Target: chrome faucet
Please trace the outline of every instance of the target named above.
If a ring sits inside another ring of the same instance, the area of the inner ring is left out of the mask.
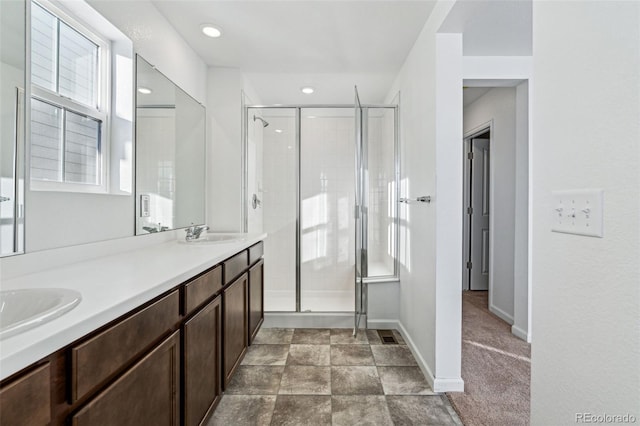
[[[206,225],[195,225],[192,223],[189,227],[185,229],[186,235],[185,240],[188,241],[192,241],[198,239],[203,231],[209,230],[209,227]]]

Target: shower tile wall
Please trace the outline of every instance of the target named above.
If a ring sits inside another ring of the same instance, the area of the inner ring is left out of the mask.
[[[301,125],[301,311],[352,311],[354,306],[354,279],[355,247],[354,226],[355,178],[354,117],[347,111],[339,111],[340,116],[327,117],[322,115],[336,114],[336,110],[320,111],[303,111]],[[311,113],[317,118],[307,118]]]
[[[296,219],[296,163],[297,159],[294,111],[275,111],[277,113],[290,115],[285,117],[264,114],[264,118],[271,124],[262,130],[262,181],[259,185],[262,193],[262,217],[263,229],[268,235],[265,241],[265,277],[265,311],[295,311],[296,293]]]

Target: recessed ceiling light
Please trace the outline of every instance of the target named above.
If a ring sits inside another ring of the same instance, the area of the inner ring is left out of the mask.
[[[152,92],[152,90],[148,88],[144,87],[138,87],[138,92],[142,94],[151,94]]]
[[[301,88],[301,91],[306,94],[310,94],[314,93],[314,88],[312,87],[305,87]]]
[[[215,26],[211,24],[203,24],[200,26],[202,33],[209,37],[216,38],[220,37],[222,35],[222,31],[218,28]]]
[[[310,119],[314,119],[318,117],[314,116],[307,116],[306,118]]]
[[[281,133],[284,131],[281,129],[275,129],[275,132],[277,133]]]

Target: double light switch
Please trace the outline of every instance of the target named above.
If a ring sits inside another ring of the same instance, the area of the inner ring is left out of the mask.
[[[558,232],[597,237],[603,237],[603,190],[593,189],[586,190],[558,191],[552,191],[553,209],[552,231]]]

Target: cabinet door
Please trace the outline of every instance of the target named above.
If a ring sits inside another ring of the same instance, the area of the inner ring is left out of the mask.
[[[24,425],[45,425],[49,424],[51,420],[50,389],[50,364],[47,363],[18,378],[0,390],[0,424],[17,426]]]
[[[185,422],[186,426],[198,425],[217,404],[221,396],[221,297],[218,296],[195,315],[185,323],[183,333],[184,349],[184,392]]]
[[[112,384],[90,401],[72,417],[72,425],[77,426],[97,425],[104,426],[179,425],[179,391],[180,369],[179,351],[180,345],[179,332],[175,332],[160,344],[141,360],[128,370]]]
[[[248,275],[245,273],[223,291],[223,344],[224,384],[225,388],[229,383],[233,374],[240,363],[246,351],[248,330],[247,319],[247,293]]]
[[[249,324],[249,344],[251,344],[261,325],[264,317],[263,302],[263,288],[264,266],[264,260],[262,259],[249,270],[249,316],[248,320]]]

